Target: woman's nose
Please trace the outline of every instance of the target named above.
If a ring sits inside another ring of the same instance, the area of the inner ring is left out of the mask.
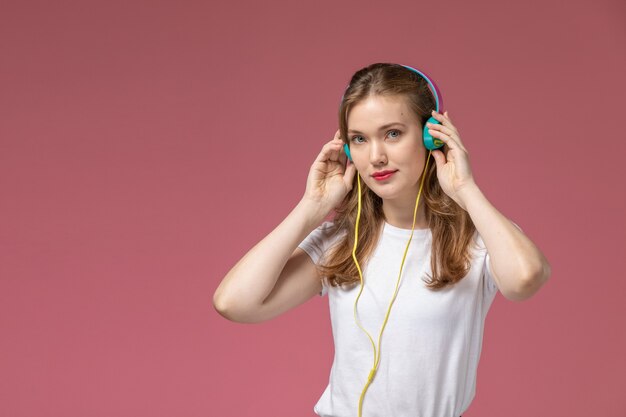
[[[377,165],[381,164],[386,163],[387,160],[385,150],[384,152],[384,147],[378,144],[373,143],[370,148],[370,161],[372,165]]]

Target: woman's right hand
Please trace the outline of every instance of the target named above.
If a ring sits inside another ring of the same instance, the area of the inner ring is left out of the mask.
[[[338,206],[347,194],[352,188],[356,169],[352,161],[346,165],[347,157],[343,149],[343,142],[340,138],[340,132],[338,129],[333,139],[325,144],[310,169],[307,181],[304,198],[312,201],[325,207],[329,211]]]

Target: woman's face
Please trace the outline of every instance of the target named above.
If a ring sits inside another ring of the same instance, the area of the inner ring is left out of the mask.
[[[385,96],[374,95],[355,105],[348,114],[348,142],[354,165],[369,188],[384,200],[393,200],[413,206],[419,189],[420,176],[424,168],[426,151],[422,137],[422,129],[417,118],[410,109],[402,96]],[[389,178],[378,180],[374,178],[373,173],[386,170],[395,171]]]

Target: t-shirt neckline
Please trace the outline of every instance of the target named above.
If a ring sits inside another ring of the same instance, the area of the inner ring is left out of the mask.
[[[397,227],[392,225],[386,221],[384,221],[384,227],[383,232],[398,236],[409,237],[412,231],[411,229],[405,229]],[[424,229],[415,228],[413,231],[413,236],[420,236],[427,235],[431,232],[430,228],[422,228]]]

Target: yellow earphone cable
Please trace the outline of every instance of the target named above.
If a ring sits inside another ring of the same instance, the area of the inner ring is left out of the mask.
[[[360,177],[357,172],[358,192],[358,209],[355,227],[355,239],[352,254],[353,259],[357,267],[359,274],[361,283],[361,287],[354,304],[354,316],[357,324],[366,334],[372,344],[374,351],[374,362],[373,367],[368,375],[368,379],[360,397],[358,411],[358,416],[361,417],[363,400],[368,387],[372,382],[380,360],[380,346],[382,334],[388,320],[390,311],[397,294],[399,286],[402,270],[408,250],[413,234],[416,218],[417,209],[430,157],[432,150],[429,153],[422,176],[420,186],[415,205],[413,223],[410,238],[405,249],[394,294],[392,298],[379,334],[378,341],[378,350],[372,338],[367,331],[360,323],[357,316],[357,304],[363,289],[363,279],[362,272],[356,257],[356,252],[358,240],[358,228],[361,210],[361,192]]]

